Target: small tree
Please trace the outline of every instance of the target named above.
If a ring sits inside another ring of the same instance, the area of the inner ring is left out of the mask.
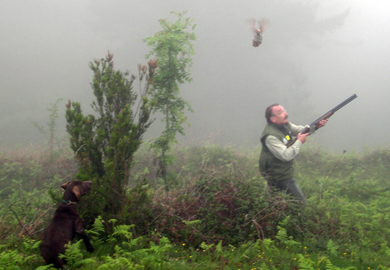
[[[162,30],[154,35],[143,40],[153,49],[145,56],[148,58],[153,55],[157,58],[158,66],[153,82],[153,87],[151,91],[151,96],[154,101],[154,112],[161,112],[164,116],[162,120],[165,122],[165,128],[160,137],[153,142],[151,147],[160,153],[159,159],[159,175],[164,179],[164,183],[167,188],[167,165],[172,162],[168,154],[171,144],[177,143],[176,136],[177,133],[184,134],[183,123],[187,122],[184,113],[185,107],[191,112],[191,107],[185,100],[180,97],[179,85],[192,80],[189,73],[189,69],[192,65],[192,61],[191,57],[194,53],[192,42],[196,38],[193,32],[187,32],[188,28],[193,31],[196,25],[192,25],[192,19],[183,17],[185,13],[181,13],[171,12],[178,17],[176,23],[171,23],[164,19],[159,20]]]
[[[80,104],[76,102],[68,102],[66,112],[67,130],[70,135],[70,144],[79,164],[78,179],[83,181],[90,180],[94,183],[91,194],[81,202],[88,205],[87,220],[91,223],[99,214],[104,218],[116,218],[126,204],[126,188],[133,156],[141,144],[143,135],[151,124],[150,117],[151,110],[148,104],[147,93],[157,66],[155,60],[149,60],[148,65],[149,67],[138,65],[140,85],[145,80],[138,106],[136,106],[137,95],[133,90],[133,83],[136,77],[114,69],[113,54],[108,53],[105,59],[97,60],[89,65],[94,74],[93,81],[91,85],[96,98],[91,105],[97,115],[83,115]]]
[[[58,118],[58,109],[59,103],[64,99],[60,98],[55,103],[50,105],[47,109],[47,110],[50,114],[49,115],[49,120],[47,123],[47,127],[42,126],[35,122],[32,123],[45,138],[47,140],[50,154],[50,158],[53,158],[56,153],[55,148],[55,143],[59,143],[56,139],[57,120]]]

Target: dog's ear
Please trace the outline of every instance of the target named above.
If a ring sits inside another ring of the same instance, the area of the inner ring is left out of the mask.
[[[80,200],[81,195],[82,195],[79,187],[78,186],[74,186],[72,190],[72,191],[76,197],[78,201],[79,200]]]
[[[65,191],[67,187],[70,182],[68,182],[66,183],[61,185],[61,186]]]
[[[82,195],[87,195],[89,194],[92,187],[92,181],[84,181],[82,185],[82,189],[83,191]]]

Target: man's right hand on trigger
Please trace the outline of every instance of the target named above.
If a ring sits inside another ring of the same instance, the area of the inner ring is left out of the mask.
[[[306,139],[309,134],[310,133],[304,133],[306,134],[299,133],[297,136],[297,140],[301,141],[302,144],[305,143]]]

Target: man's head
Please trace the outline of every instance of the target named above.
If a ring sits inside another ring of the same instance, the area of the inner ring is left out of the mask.
[[[288,118],[288,114],[284,108],[284,107],[279,104],[274,104],[267,107],[267,108],[265,112],[265,116],[268,123],[270,123],[278,125],[283,125],[288,123],[289,122]]]

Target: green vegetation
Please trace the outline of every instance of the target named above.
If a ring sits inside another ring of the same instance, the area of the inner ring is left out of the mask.
[[[47,129],[35,124],[48,141],[47,149],[19,149],[13,152],[0,152],[0,269],[54,269],[45,265],[38,248],[42,234],[62,196],[60,185],[73,179],[93,181],[92,192],[78,203],[78,209],[86,224],[95,252],[87,253],[79,238],[69,244],[65,256],[68,269],[390,269],[390,230],[388,226],[390,219],[390,190],[387,183],[389,172],[390,150],[384,149],[337,156],[316,148],[304,149],[297,160],[297,179],[307,197],[307,204],[304,208],[294,198],[268,190],[258,171],[258,157],[260,149],[237,149],[228,146],[222,147],[210,144],[176,147],[176,132],[183,133],[184,109],[190,106],[179,97],[178,84],[191,81],[187,68],[191,66],[192,42],[196,35],[185,31],[189,26],[193,31],[192,21],[177,13],[178,19],[173,25],[161,19],[162,31],[146,40],[153,48],[152,52],[158,59],[149,61],[147,66],[138,65],[139,99],[133,88],[135,76],[114,69],[113,55],[108,53],[107,57],[89,64],[93,74],[92,88],[95,99],[92,104],[95,115],[83,115],[80,103],[69,101],[66,106],[67,129],[70,141],[70,148],[58,145],[55,136],[58,102],[48,109],[50,116]],[[163,113],[166,126],[162,136],[150,144],[156,151],[148,151],[149,147],[141,147],[143,135],[151,124],[150,116],[153,111]]]
[[[94,76],[91,84],[95,98],[91,105],[97,116],[91,114],[86,116],[82,113],[81,106],[78,102],[68,102],[66,109],[67,130],[70,136],[70,145],[78,162],[78,167],[77,179],[83,181],[89,180],[94,183],[95,191],[82,202],[88,210],[85,217],[91,224],[96,216],[101,215],[107,219],[116,218],[120,215],[126,215],[127,196],[126,191],[127,182],[132,162],[133,156],[141,144],[143,135],[151,124],[150,118],[151,108],[148,101],[147,94],[157,63],[151,59],[148,63],[148,67],[139,65],[139,74],[140,86],[144,81],[144,87],[140,89],[141,97],[137,100],[137,93],[132,89],[136,76],[114,69],[113,54],[108,53],[105,59],[97,60],[89,64]]]
[[[297,179],[307,197],[307,205],[303,210],[293,199],[280,194],[269,194],[258,172],[257,165],[259,149],[243,150],[206,144],[198,146],[183,146],[173,150],[175,161],[169,171],[176,181],[169,192],[165,192],[163,184],[150,175],[154,167],[154,154],[142,148],[136,153],[127,192],[129,200],[125,207],[129,214],[117,219],[105,219],[97,215],[88,231],[95,249],[95,253],[87,253],[82,242],[77,240],[67,251],[68,267],[77,269],[390,269],[390,230],[388,226],[390,219],[390,191],[387,179],[390,172],[390,149],[371,150],[361,153],[334,155],[317,148],[305,148],[297,160]],[[78,173],[78,162],[71,150],[55,158],[47,151],[20,149],[14,152],[4,152],[0,154],[0,204],[0,269],[53,269],[43,263],[38,247],[42,230],[47,224],[59,202],[52,202],[49,195],[58,197],[63,193],[59,186]]]
[[[44,137],[46,139],[50,153],[53,155],[58,154],[56,147],[63,145],[61,141],[57,141],[56,133],[57,129],[58,112],[58,108],[59,104],[62,100],[63,99],[57,99],[55,103],[48,107],[47,110],[49,113],[49,120],[47,123],[47,128],[44,127],[35,122],[32,123]]]
[[[180,95],[179,85],[192,80],[190,76],[189,69],[192,65],[192,61],[191,57],[194,53],[192,41],[196,38],[193,32],[195,26],[190,18],[184,18],[185,12],[181,13],[171,12],[178,17],[176,23],[170,23],[165,19],[159,20],[162,30],[154,35],[144,40],[152,48],[150,52],[146,57],[156,57],[158,64],[155,75],[153,79],[153,86],[150,93],[151,98],[154,105],[153,111],[162,113],[163,117],[162,121],[165,122],[165,127],[160,137],[154,140],[151,146],[159,155],[158,160],[159,167],[158,176],[162,178],[165,184],[166,189],[168,189],[170,182],[167,176],[167,169],[168,165],[172,164],[172,158],[169,154],[172,145],[177,143],[176,136],[177,133],[184,135],[183,123],[185,123],[187,118],[184,113],[186,108],[191,111],[191,107]]]

